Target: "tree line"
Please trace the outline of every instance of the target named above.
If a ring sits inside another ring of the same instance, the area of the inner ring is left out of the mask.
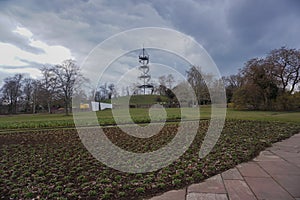
[[[194,91],[199,105],[211,103],[210,96],[208,89],[208,83],[210,88],[218,87],[221,81],[225,86],[228,106],[238,109],[267,110],[294,110],[300,108],[300,50],[283,47],[271,51],[264,57],[251,59],[245,63],[244,67],[236,74],[225,77],[220,80],[213,80],[211,75],[201,73],[201,66],[191,66],[186,73],[187,82],[190,84]],[[67,115],[72,112],[72,108],[71,104],[73,95],[80,95],[93,100],[102,101],[116,97],[137,94],[136,89],[137,83],[122,89],[121,96],[113,83],[104,83],[92,91],[89,98],[84,91],[79,88],[81,84],[88,83],[88,79],[84,77],[80,71],[79,67],[74,60],[67,60],[58,65],[43,66],[41,69],[42,78],[38,80],[26,77],[22,74],[18,74],[4,79],[4,83],[0,90],[1,94],[0,113],[10,113],[12,114],[20,112],[29,113],[35,113],[45,109],[50,113],[61,106]],[[172,102],[176,101],[176,97],[172,91],[179,90],[184,93],[188,93],[184,88],[186,83],[176,83],[174,76],[170,75],[163,75],[158,78],[158,84],[154,84],[153,94],[164,95],[168,97]],[[187,97],[187,105],[193,105],[195,100],[189,100]],[[189,93],[184,95],[188,97]]]
[[[61,64],[57,65],[43,66],[41,69],[42,78],[38,80],[36,79],[26,77],[22,74],[15,74],[14,76],[5,78],[4,83],[1,89],[1,100],[2,104],[0,112],[14,114],[19,112],[30,113],[35,113],[41,110],[46,110],[51,114],[53,109],[58,108],[63,104],[66,115],[70,113],[72,108],[71,103],[73,92],[78,92],[75,84],[75,80],[80,83],[81,82],[87,81],[82,75],[78,66],[74,60],[65,60]]]
[[[238,109],[257,110],[300,110],[300,49],[290,49],[282,46],[281,48],[270,51],[265,57],[259,58],[253,58],[247,61],[242,69],[236,74],[221,78],[225,87],[228,106]],[[187,72],[187,79],[194,91],[199,105],[205,104],[209,104],[211,100],[208,88],[218,87],[219,80],[215,80],[208,74],[201,73],[201,66],[192,66]]]
[[[289,49],[285,47],[280,47],[282,48],[272,50],[267,56],[260,58],[253,58],[246,62],[244,67],[236,74],[223,78],[226,88],[227,100],[230,105],[236,108],[241,109],[266,110],[294,110],[300,108],[300,49]]]

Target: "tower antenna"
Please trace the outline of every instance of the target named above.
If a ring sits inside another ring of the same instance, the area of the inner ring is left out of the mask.
[[[144,82],[143,83],[143,84],[137,87],[144,90],[143,91],[144,95],[146,94],[146,89],[152,89],[151,94],[153,91],[153,85],[149,84],[150,78],[151,80],[151,75],[149,73],[150,69],[148,63],[149,65],[149,55],[145,49],[143,43],[143,47],[139,55],[139,61],[140,65],[139,70],[141,71],[141,75],[137,77]]]

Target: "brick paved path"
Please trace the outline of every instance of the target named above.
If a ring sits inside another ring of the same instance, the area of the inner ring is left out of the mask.
[[[296,200],[300,200],[300,134],[297,134],[286,140],[273,144],[273,146],[261,152],[259,156],[249,162],[241,164],[223,173],[210,178],[199,184],[194,184],[180,190],[174,190],[152,198],[149,200]]]

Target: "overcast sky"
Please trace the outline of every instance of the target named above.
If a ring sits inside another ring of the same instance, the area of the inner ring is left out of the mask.
[[[300,48],[300,1],[296,0],[194,0],[174,0],[170,1],[158,0],[147,1],[139,0],[55,0],[48,1],[34,0],[0,0],[0,82],[5,77],[18,72],[26,73],[35,78],[40,76],[38,68],[45,64],[57,64],[68,58],[76,59],[80,65],[83,60],[94,47],[109,37],[122,31],[134,28],[154,26],[174,29],[190,36],[200,43],[208,52],[217,65],[222,75],[228,75],[236,73],[248,59],[263,56],[271,50],[283,46],[291,48]]]

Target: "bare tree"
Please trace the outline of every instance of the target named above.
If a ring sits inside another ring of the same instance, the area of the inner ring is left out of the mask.
[[[163,76],[158,77],[158,81],[160,85],[164,86],[170,89],[172,89],[173,84],[175,81],[175,79],[173,75],[172,74],[168,74],[167,76],[165,75],[161,75]]]
[[[210,80],[210,76],[208,75],[204,75],[203,73],[199,73],[201,72],[201,68],[197,66],[193,66],[186,72],[187,74],[187,79],[194,91],[197,98],[199,104],[208,104],[210,101],[210,97],[207,85],[211,83],[206,83],[203,77],[203,76],[207,76],[206,79],[207,81]]]
[[[88,79],[85,79],[80,71],[79,67],[74,60],[68,59],[70,60],[64,60],[62,64],[58,65],[57,65],[51,68],[51,71],[56,75],[57,79],[58,88],[62,90],[65,107],[65,114],[69,116],[69,112],[72,112],[71,106],[71,102],[73,93],[76,89],[76,87],[80,85],[81,83],[83,84]],[[76,82],[79,85],[75,85],[75,80]]]
[[[42,76],[41,83],[42,89],[41,93],[43,93],[44,99],[45,100],[47,105],[48,113],[51,113],[51,109],[52,103],[55,98],[55,97],[59,91],[58,92],[59,87],[58,82],[59,81],[58,78],[57,74],[55,72],[55,67],[53,66],[45,66],[41,68]]]
[[[42,89],[40,80],[36,80],[33,82],[33,86],[32,101],[32,112],[33,114],[36,113],[36,107],[38,103],[40,100],[40,95],[39,95]]]
[[[34,100],[34,95],[35,91],[36,83],[37,80],[30,78],[26,78],[22,81],[23,89],[24,100],[25,108],[25,112],[29,112],[33,110],[34,105],[33,103],[35,99]]]
[[[159,94],[162,95],[166,95],[166,93],[167,87],[164,85],[159,85],[158,88]]]
[[[282,47],[279,49],[272,50],[266,59],[267,60],[269,65],[272,69],[272,74],[279,79],[280,83],[281,83],[282,91],[284,92],[288,91],[291,95],[293,93],[298,83],[300,83],[300,51],[295,49],[287,49],[286,47]],[[290,86],[290,89],[288,89],[288,86]]]
[[[170,89],[172,89],[173,85],[174,82],[175,84],[175,79],[173,75],[172,74],[168,74],[166,78],[167,87]]]
[[[3,94],[3,98],[9,102],[9,113],[16,113],[17,111],[17,106],[18,102],[20,99],[22,92],[21,90],[22,84],[23,75],[21,74],[17,74],[12,77],[8,77],[4,79],[4,84],[1,90]]]
[[[158,77],[158,81],[160,85],[166,86],[166,81],[167,79],[165,75],[161,75],[163,76]]]
[[[110,98],[115,97],[117,96],[117,91],[114,84],[112,83],[111,82],[108,86],[109,91],[108,94],[108,99],[112,99]]]
[[[140,91],[138,88],[138,86],[141,84],[137,83],[131,83],[131,85],[129,86],[127,91],[129,95],[131,94],[138,95]]]
[[[109,92],[107,88],[107,83],[102,84],[104,85],[100,85],[99,89],[98,93],[99,92],[98,96],[100,97],[100,100],[104,100],[108,98],[108,94]]]
[[[235,75],[231,75],[226,77],[222,77],[223,83],[226,89],[226,93],[227,101],[229,104],[232,100],[233,95],[235,91],[241,87],[242,87],[244,81],[242,75],[239,73]]]

